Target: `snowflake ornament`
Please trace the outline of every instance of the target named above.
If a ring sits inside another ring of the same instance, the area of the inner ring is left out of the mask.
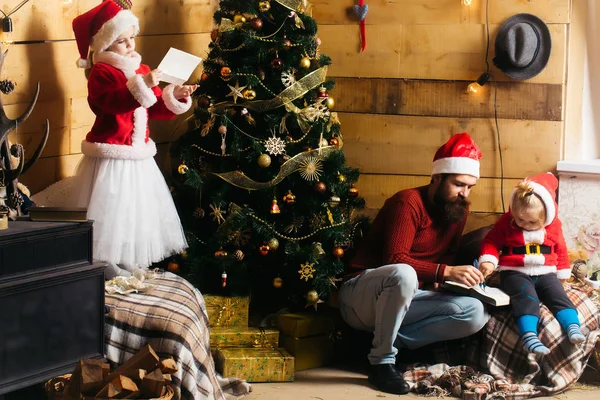
[[[231,92],[225,96],[228,97],[233,97],[234,101],[234,103],[238,103],[237,102],[238,97],[244,98],[242,91],[247,87],[245,86],[239,86],[239,82],[236,81],[236,85],[234,86],[230,85],[226,85],[230,88]]]
[[[300,265],[301,269],[297,271],[300,275],[300,279],[305,279],[303,280],[307,281],[311,278],[313,278],[313,275],[316,271],[314,267],[314,263],[310,263],[306,262],[306,263]]]
[[[296,71],[292,68],[291,70],[282,72],[281,77],[282,83],[287,87],[289,87],[296,83],[295,73]]]
[[[265,143],[265,147],[267,152],[272,155],[276,156],[277,155],[284,154],[285,152],[285,142],[281,139],[277,137],[273,136],[273,137],[268,138]]]

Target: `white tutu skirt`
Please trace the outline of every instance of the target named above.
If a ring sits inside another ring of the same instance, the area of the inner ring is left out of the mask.
[[[93,220],[93,260],[117,264],[128,269],[135,266],[147,267],[172,255],[183,251],[187,246],[180,220],[167,185],[153,157],[142,160],[130,160],[83,157],[75,176],[58,182],[32,197],[37,206],[87,207],[87,219]]]

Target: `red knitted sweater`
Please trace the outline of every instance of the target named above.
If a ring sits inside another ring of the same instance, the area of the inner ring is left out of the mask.
[[[449,224],[442,227],[435,223],[426,207],[428,200],[428,186],[403,190],[397,193],[387,200],[377,215],[368,233],[351,262],[347,273],[347,277],[355,276],[364,270],[390,264],[405,263],[413,267],[417,273],[420,282],[442,282],[444,271],[448,263],[452,262],[462,234],[466,220],[466,216],[461,222]]]

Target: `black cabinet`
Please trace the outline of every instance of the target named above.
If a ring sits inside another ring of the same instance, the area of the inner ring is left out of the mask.
[[[24,387],[36,384],[58,375],[71,372],[76,362],[82,358],[103,357],[104,345],[103,331],[104,325],[104,264],[92,264],[92,222],[78,223],[67,223],[16,221],[9,223],[9,230],[0,231],[0,395]]]

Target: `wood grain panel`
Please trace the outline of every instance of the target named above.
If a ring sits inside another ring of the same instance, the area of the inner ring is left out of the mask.
[[[4,104],[15,104],[27,102],[31,98],[37,81],[41,83],[40,101],[68,98],[79,98],[87,96],[87,82],[83,70],[77,67],[75,62],[79,57],[75,41],[65,41],[15,45],[11,46],[5,63],[6,73],[8,77],[17,83],[15,91],[3,98]],[[191,34],[187,35],[170,35],[146,37],[138,37],[137,46],[144,63],[156,68],[169,47],[175,47],[204,57],[208,48],[209,34]],[[189,81],[197,80],[203,71],[200,65],[191,77]]]
[[[319,36],[322,41],[321,51],[332,58],[333,64],[330,68],[329,75],[337,76],[456,80],[476,80],[479,75],[486,70],[485,60],[486,40],[485,25],[456,24],[452,25],[425,25],[421,24],[409,25],[394,24],[368,26],[368,50],[362,53],[358,50],[360,45],[358,26],[344,25],[327,25],[319,28]],[[549,61],[545,69],[537,76],[527,81],[527,83],[564,83],[566,69],[566,53],[567,24],[548,25],[552,36],[552,49]],[[491,42],[489,53],[490,72],[500,81],[513,81],[493,65],[492,60],[495,55],[494,40],[500,25],[490,25]]]
[[[362,174],[359,178],[357,185],[360,195],[364,197],[369,208],[380,208],[384,204],[385,200],[400,190],[429,184],[430,176],[388,175]],[[471,208],[471,212],[503,212],[500,195],[501,189],[504,194],[505,207],[508,209],[508,201],[513,188],[521,179],[505,179],[503,189],[501,180],[492,178],[481,178],[470,194]]]
[[[485,85],[477,94],[467,94],[466,89],[468,82],[456,82],[373,78],[369,79],[335,77],[336,87],[331,93],[336,102],[336,111],[362,113],[465,118],[494,118],[494,84]],[[497,92],[497,108],[498,118],[513,119],[556,121],[562,120],[563,86],[546,84],[523,84],[499,82]]]
[[[468,132],[478,144],[484,156],[481,162],[481,175],[485,177],[500,177],[501,173],[496,132],[493,119],[463,119],[343,113],[339,113],[344,141],[344,150],[349,164],[359,168],[364,173],[426,175],[431,172],[432,159],[439,146],[453,134],[461,132]],[[521,179],[541,172],[554,170],[561,151],[562,122],[507,120],[499,120],[505,177]]]
[[[475,0],[471,6],[463,6],[460,0],[369,0],[369,10],[366,21],[368,25],[397,24],[452,24],[461,22],[478,24],[485,23],[485,0]],[[490,23],[501,23],[512,15],[519,13],[530,13],[536,15],[548,23],[569,23],[569,0],[504,0],[500,1],[490,1],[489,8]],[[357,19],[351,7],[357,2],[353,0],[312,0],[313,10],[313,16],[320,25],[328,25],[357,24]]]
[[[132,11],[140,20],[141,35],[172,34],[210,32],[214,25],[212,17],[218,6],[218,0],[183,0],[179,1],[167,0],[135,0]],[[12,41],[61,40],[74,39],[72,28],[72,20],[77,16],[91,9],[100,3],[100,0],[74,0],[64,5],[62,1],[44,1],[31,1],[12,16],[13,24]],[[0,4],[1,10],[9,11],[18,3],[4,1]]]
[[[33,195],[59,180],[73,175],[78,164],[82,157],[81,154],[42,158],[32,166],[32,168],[23,175],[19,177],[19,181],[26,185]]]

